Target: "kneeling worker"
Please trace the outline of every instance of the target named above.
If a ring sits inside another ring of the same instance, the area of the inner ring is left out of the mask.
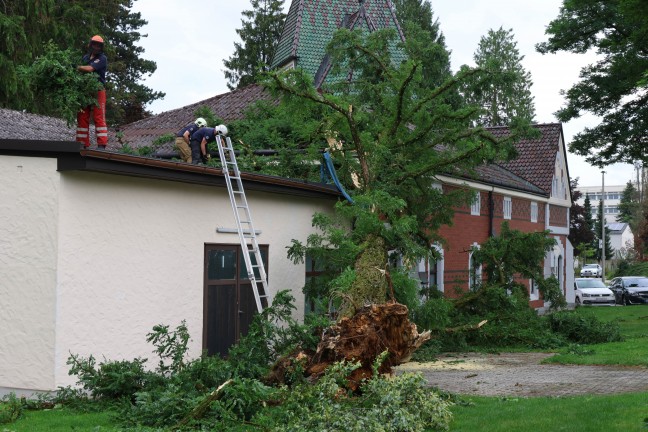
[[[190,139],[193,133],[202,128],[206,126],[207,124],[204,118],[199,117],[192,123],[188,124],[176,133],[175,143],[180,153],[181,159],[185,162],[192,163],[192,156],[190,146]]]
[[[191,149],[191,158],[193,164],[198,164],[202,162],[206,162],[209,158],[207,147],[207,143],[215,141],[216,133],[215,128],[204,127],[199,129],[191,135],[190,145]]]

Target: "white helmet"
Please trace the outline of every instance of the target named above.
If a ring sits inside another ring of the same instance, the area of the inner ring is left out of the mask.
[[[225,125],[221,124],[222,125],[219,125],[214,128],[215,134],[219,134],[225,136],[227,135],[228,131],[227,127]]]
[[[207,123],[205,119],[201,117],[200,117],[196,119],[195,122],[196,125],[201,128],[206,126],[207,124]]]

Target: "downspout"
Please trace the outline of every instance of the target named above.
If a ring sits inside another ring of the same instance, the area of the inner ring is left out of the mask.
[[[488,236],[493,238],[494,234],[493,226],[494,222],[494,203],[493,194],[494,188],[492,188],[492,190],[488,192],[488,201],[489,223],[489,229]]]

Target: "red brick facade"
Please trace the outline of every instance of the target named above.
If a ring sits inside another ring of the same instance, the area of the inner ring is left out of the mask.
[[[472,215],[470,206],[464,206],[456,208],[452,226],[443,226],[439,232],[446,242],[443,248],[443,289],[445,296],[454,298],[469,290],[469,264],[471,247],[475,244],[481,244],[487,240],[490,232],[489,209],[489,192],[480,190],[480,210],[479,215]],[[547,204],[536,199],[531,195],[527,198],[493,192],[493,219],[492,228],[495,236],[500,230],[501,224],[506,221],[512,229],[528,232],[544,231],[547,227],[545,219]],[[556,226],[566,226],[557,224],[560,218],[567,218],[567,208],[550,205],[550,215],[556,218]],[[504,219],[504,205],[505,197],[510,198],[511,204],[511,219]],[[564,251],[566,247],[566,235],[551,235],[557,237]],[[537,204],[537,216],[536,221],[531,221],[532,211],[532,201]],[[531,307],[542,307],[544,302],[540,299],[530,301]],[[517,280],[529,289],[529,279],[524,279]],[[444,193],[456,187],[444,185]]]

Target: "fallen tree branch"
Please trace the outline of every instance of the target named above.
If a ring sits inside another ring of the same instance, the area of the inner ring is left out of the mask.
[[[487,320],[483,320],[477,324],[468,324],[456,327],[450,328],[446,328],[445,331],[447,333],[454,333],[464,331],[473,330],[477,330],[479,329],[489,321]]]
[[[234,381],[231,379],[226,381],[213,391],[177,424],[172,430],[175,430],[181,428],[189,423],[189,421],[197,419],[202,418],[208,410],[211,403],[218,400],[222,397],[224,388],[232,383]]]

